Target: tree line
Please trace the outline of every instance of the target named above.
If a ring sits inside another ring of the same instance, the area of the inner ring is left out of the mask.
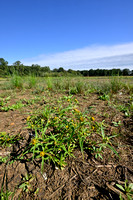
[[[47,66],[41,67],[41,66],[37,64],[33,64],[30,66],[23,65],[20,61],[17,61],[12,64],[13,65],[8,65],[8,60],[7,62],[4,58],[0,58],[0,76],[3,77],[7,76],[11,76],[14,74],[16,74],[20,76],[27,76],[31,75],[43,77],[48,76],[117,76],[115,75],[124,76],[133,76],[133,70],[130,70],[126,68],[122,70],[123,69],[116,69],[118,68],[110,69],[99,69],[81,70],[74,70],[70,69],[66,70],[62,67],[56,68],[55,67],[52,71],[49,66]]]

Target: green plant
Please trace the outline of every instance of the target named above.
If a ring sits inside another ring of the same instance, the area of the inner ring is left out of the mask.
[[[117,127],[121,125],[121,121],[117,121],[119,122],[112,122],[115,127]]]
[[[23,89],[23,81],[22,77],[19,76],[15,74],[11,77],[10,81],[10,85],[12,89],[13,88]]]
[[[3,146],[11,146],[11,144],[13,144],[17,142],[21,139],[23,138],[18,135],[10,136],[9,137],[9,133],[4,132],[0,132],[0,145]]]
[[[125,114],[126,117],[130,117],[131,114],[130,113],[129,106],[121,105],[119,105],[115,107]]]
[[[113,79],[111,81],[111,93],[117,93],[121,88],[122,90],[123,84],[120,79],[119,77],[113,77]]]
[[[10,200],[8,199],[13,200],[14,195],[15,193],[15,189],[14,192],[9,191],[8,188],[7,180],[7,176],[6,169],[3,177],[2,186],[1,187],[0,196],[1,200]],[[5,183],[5,187],[6,187],[4,191],[4,181]]]
[[[14,104],[6,106],[2,106],[0,109],[2,111],[6,111],[6,112],[10,110],[15,110],[21,108],[25,106],[21,101],[17,101],[19,102],[16,102],[16,104]]]
[[[35,178],[34,177],[33,178],[31,174],[27,174],[22,178],[22,182],[19,186],[19,188],[22,188],[24,192],[28,192],[33,190],[32,186],[32,182],[33,182]]]
[[[29,76],[28,79],[28,87],[30,88],[34,88],[36,86],[37,82],[37,80],[35,76]]]
[[[79,94],[83,93],[85,89],[85,84],[84,86],[83,82],[79,81],[75,83],[76,89],[78,94]]]
[[[5,98],[0,98],[0,107],[2,107],[6,105],[7,103],[11,98],[9,95],[8,97],[4,99]]]
[[[7,163],[7,162],[9,158],[9,156],[4,157],[0,156],[0,163]]]
[[[53,84],[51,78],[48,77],[46,80],[46,82],[48,90],[53,90]]]
[[[100,136],[99,141],[97,138],[97,141],[93,141],[90,143],[92,143],[90,147],[89,147],[92,152],[94,152],[95,156],[95,158],[101,157],[99,158],[103,159],[101,154],[103,154],[103,150],[104,148],[108,148],[112,151],[119,157],[118,153],[117,152],[112,146],[112,144],[111,139],[117,136],[115,135],[107,136],[105,133],[104,129],[105,129],[104,125],[104,121],[101,123],[94,122],[96,123],[92,126],[94,127],[93,129],[97,130],[98,135]]]
[[[84,150],[87,146],[95,153],[100,155],[100,152],[106,147],[110,148],[114,153],[118,155],[112,146],[110,139],[116,136],[106,136],[104,132],[103,123],[101,124],[95,121],[94,117],[89,117],[84,113],[77,109],[78,100],[70,96],[65,96],[58,101],[59,106],[54,107],[46,106],[45,105],[45,109],[38,114],[27,117],[28,128],[32,130],[35,134],[29,146],[23,153],[22,159],[25,154],[32,153],[32,159],[41,159],[41,171],[43,171],[44,162],[52,162],[56,165],[62,168],[66,165],[65,161],[67,156],[73,156],[73,152],[75,148],[80,148],[84,159]],[[91,140],[91,134],[92,136],[96,133],[94,132],[97,131],[99,135],[99,141]]]
[[[35,99],[25,100],[27,99],[22,99],[18,101],[14,104],[10,105],[6,105],[7,103],[7,97],[3,102],[1,101],[0,111],[5,111],[6,112],[10,110],[14,110],[19,109],[26,106],[31,105],[35,103],[35,101],[37,101],[36,97]]]
[[[110,97],[108,96],[110,95],[104,94],[100,96],[99,95],[99,99],[103,100],[104,101],[109,101]]]
[[[124,186],[119,184],[116,184],[116,185],[126,196],[128,200],[132,200],[133,198],[133,183],[128,183],[128,180],[125,180],[125,182]],[[124,198],[123,199],[122,194],[120,194],[120,200],[123,200]]]

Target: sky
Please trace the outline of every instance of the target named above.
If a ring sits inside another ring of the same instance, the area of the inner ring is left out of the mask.
[[[118,68],[124,69],[125,68],[133,69],[133,0],[0,0],[0,58],[4,58],[10,65],[19,60],[22,64],[27,65],[38,64],[41,66],[50,66],[50,69],[62,67],[65,69],[75,69],[75,70],[97,68],[105,69]]]

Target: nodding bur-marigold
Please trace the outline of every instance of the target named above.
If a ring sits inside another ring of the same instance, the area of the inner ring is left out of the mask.
[[[77,98],[76,100],[75,98],[75,102],[78,102]]]
[[[31,127],[34,128],[34,125],[32,123]]]
[[[68,125],[66,125],[67,130],[68,129]]]
[[[83,122],[84,120],[84,118],[82,117],[80,117],[80,121]]]
[[[44,157],[45,153],[46,152],[41,151],[40,154],[41,157]]]
[[[54,117],[55,120],[58,120],[58,117]]]
[[[93,131],[95,128],[93,125],[92,127]]]
[[[95,118],[94,117],[90,118],[93,120],[91,121],[95,121]]]
[[[70,102],[70,99],[66,100],[69,102]]]
[[[37,142],[37,140],[36,139],[32,139],[31,143],[33,144],[31,145],[35,145]]]
[[[29,121],[30,117],[29,115],[27,118],[27,121]]]
[[[80,111],[78,109],[74,108],[74,110],[75,112],[80,113]]]

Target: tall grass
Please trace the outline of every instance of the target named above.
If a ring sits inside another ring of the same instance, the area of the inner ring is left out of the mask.
[[[21,77],[15,74],[11,77],[10,82],[10,88],[14,88],[23,89],[24,79]]]
[[[37,78],[36,77],[31,75],[31,76],[28,77],[28,88],[30,88],[30,89],[35,87],[37,83]]]

